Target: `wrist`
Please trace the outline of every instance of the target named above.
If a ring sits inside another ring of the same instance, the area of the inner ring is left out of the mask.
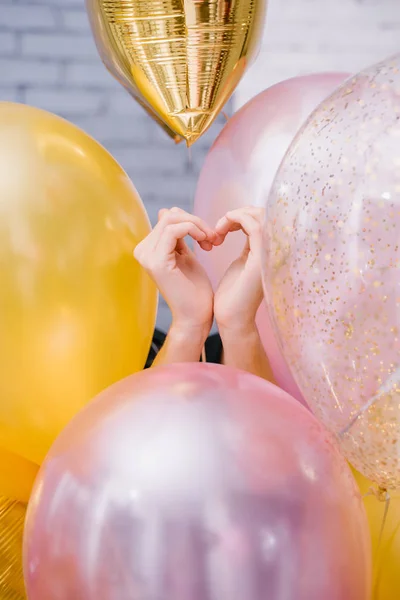
[[[259,336],[259,332],[255,320],[250,322],[237,324],[227,325],[217,323],[218,328],[221,339],[231,339],[239,341],[257,336]]]
[[[177,343],[185,344],[185,346],[192,348],[194,347],[199,348],[201,353],[203,347],[211,329],[212,323],[201,323],[181,322],[173,320],[168,335],[172,339]]]

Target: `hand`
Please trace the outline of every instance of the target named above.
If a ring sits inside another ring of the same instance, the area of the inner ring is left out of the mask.
[[[174,208],[170,210],[163,209],[159,214],[159,221],[152,231],[135,249],[134,256],[145,269],[155,282],[171,311],[172,315],[172,326],[173,330],[187,336],[198,334],[204,342],[211,328],[213,317],[213,290],[207,274],[183,239],[188,235],[206,251],[211,250],[216,233],[199,217],[193,216],[178,208]]]
[[[214,313],[220,332],[229,331],[251,331],[255,329],[255,320],[258,309],[263,299],[263,293],[261,273],[262,239],[262,231],[264,212],[262,208],[248,207],[231,211],[219,220],[215,229],[217,235],[213,243],[217,245],[222,244],[228,234],[234,231],[242,230],[247,237],[245,248],[238,259],[232,263],[221,280],[214,299]]]

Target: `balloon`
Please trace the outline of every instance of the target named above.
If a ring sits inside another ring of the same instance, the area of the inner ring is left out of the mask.
[[[125,173],[108,153],[96,142],[74,126],[55,116],[37,109],[10,103],[0,103],[0,371],[0,446],[33,462],[40,463],[55,437],[70,419],[93,395],[124,376],[142,368],[149,349],[155,317],[156,291],[148,277],[132,257],[133,248],[151,229],[138,195]]]
[[[22,546],[24,522],[26,511],[26,505],[13,499],[0,495],[0,598],[6,600],[25,600],[25,589],[23,573],[22,550]]]
[[[360,474],[355,472],[355,477],[361,492],[364,496],[364,503],[367,514],[372,538],[374,565],[374,579],[372,600],[396,600],[400,595],[400,574],[399,570],[400,558],[400,492],[391,490],[389,503],[387,506],[384,493],[382,499],[370,491],[377,487]],[[386,509],[388,514],[385,520]]]
[[[194,0],[179,3],[169,0],[162,4],[155,0],[142,3],[135,0],[114,1],[100,0],[85,0],[98,51],[107,68],[156,119],[179,137],[184,137],[190,146],[207,130],[231,95],[246,70],[256,56],[261,39],[267,0],[208,1],[199,3]]]
[[[90,22],[96,43],[97,48],[103,62],[109,71],[142,107],[164,130],[174,141],[178,142],[182,139],[164,123],[151,106],[145,99],[141,97],[140,92],[137,86],[131,79],[129,72],[127,73],[125,68],[119,65],[119,61],[117,57],[114,53],[115,49],[109,48],[108,34],[109,36],[109,28],[105,19],[104,22],[100,9],[99,0],[86,0],[86,5]]]
[[[152,369],[130,377],[106,390],[68,425],[54,445],[40,471],[28,510],[24,543],[24,568],[29,600],[69,600],[73,598],[104,600],[163,598],[178,600],[264,600],[268,589],[268,600],[344,600],[367,600],[369,596],[370,540],[362,502],[349,468],[327,432],[306,409],[280,389],[249,374],[218,365],[187,363]]]
[[[344,453],[359,471],[383,487],[397,487],[400,483],[400,425],[399,382],[400,350],[398,334],[400,319],[398,287],[400,258],[400,157],[400,55],[359,74],[342,86],[314,112],[289,149],[276,178],[268,201],[265,234],[265,288],[286,359],[308,404],[329,428],[339,436]]]
[[[263,207],[274,177],[284,154],[298,130],[312,110],[347,77],[343,74],[333,73],[322,73],[289,79],[271,87],[253,98],[231,118],[215,142],[207,157],[199,178],[195,201],[194,212],[212,226],[228,211],[250,205]],[[267,308],[263,304],[258,315],[258,327],[278,385],[298,399],[304,402],[281,353],[273,331]],[[235,235],[230,235],[223,245],[208,253],[196,249],[198,257],[216,286],[231,262],[238,257],[243,247]]]
[[[28,502],[33,485],[38,469],[37,465],[0,447],[0,496],[12,498],[24,503]]]
[[[22,540],[26,506],[38,470],[38,466],[1,448],[0,449],[0,599],[21,600],[25,598],[22,562]]]

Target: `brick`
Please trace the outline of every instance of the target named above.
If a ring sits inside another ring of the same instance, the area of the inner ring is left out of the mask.
[[[130,94],[121,87],[120,87],[119,91],[114,94],[110,95],[108,106],[110,112],[114,114],[125,115],[131,115],[135,114],[141,117],[146,114],[145,113],[144,109],[138,104]]]
[[[100,62],[82,62],[70,64],[67,65],[65,71],[65,83],[83,87],[108,88],[119,91],[119,85],[118,83],[107,70],[105,66]]]
[[[57,83],[59,75],[59,71],[60,67],[56,63],[33,61],[19,59],[8,59],[0,58],[0,66],[1,80],[2,84],[9,85],[46,84]]]
[[[58,35],[48,34],[25,34],[22,38],[22,51],[23,55],[31,57],[40,58],[77,59],[83,60],[88,59],[94,59],[99,60],[96,48],[94,42],[90,36],[82,36],[63,34]]]
[[[185,155],[186,148],[182,147],[176,146],[171,142],[169,151],[149,145],[136,148],[116,148],[113,153],[117,161],[126,169],[141,173],[141,175],[148,173],[152,175],[156,172],[159,176],[165,174],[167,175],[172,173],[178,175],[184,172],[185,162],[187,158]],[[134,132],[132,136],[134,142]]]
[[[61,7],[78,7],[82,8],[83,3],[84,5],[84,0],[29,0],[31,4],[43,4],[43,2],[47,2],[45,3],[50,6]]]
[[[64,29],[76,32],[85,33],[89,34],[90,28],[88,16],[85,10],[73,9],[65,9],[60,12],[63,25]]]
[[[275,2],[271,2],[268,18],[268,27],[277,22],[281,18],[286,23],[293,19],[303,25],[309,22],[314,23],[318,23],[319,27],[329,33],[333,25],[338,24],[342,26],[350,22],[354,25],[354,31],[357,26],[362,26],[366,23],[377,22],[382,19],[386,19],[390,20],[399,8],[398,0],[374,0],[370,2],[363,0],[338,0],[335,2],[324,2],[322,11],[320,0],[287,0],[283,3]]]
[[[127,170],[128,173],[139,192],[142,198],[146,202],[154,201],[156,197],[162,206],[173,206],[175,205],[187,207],[191,207],[193,203],[196,184],[195,178],[189,175],[176,175],[172,172],[167,175],[160,176],[155,169],[154,173],[144,176],[139,169],[132,168]]]
[[[0,32],[0,56],[7,56],[11,55],[16,51],[17,45],[16,36],[12,33],[4,32]]]
[[[18,89],[14,87],[10,87],[0,86],[0,101],[13,102],[19,102],[21,101],[21,97]]]
[[[26,103],[66,117],[72,117],[76,115],[80,115],[90,113],[94,113],[99,110],[101,103],[101,96],[94,92],[90,92],[66,89],[57,89],[59,90],[40,88],[42,89],[29,89],[26,91],[25,98]]]
[[[167,208],[171,208],[177,205],[177,201],[171,198],[169,199],[164,198],[160,193],[158,198],[150,197],[145,198],[145,205],[150,219],[153,225],[157,222],[158,218],[158,214],[161,209]],[[181,208],[190,212],[194,209],[190,198],[185,202],[181,201],[179,205]]]
[[[106,115],[102,114],[101,116],[84,115],[78,118],[76,123],[90,135],[94,137],[109,149],[113,153],[116,148],[124,147],[133,149],[135,145],[140,145],[148,142],[148,135],[145,129],[138,130],[135,126],[135,121],[127,120],[124,116],[110,115]]]
[[[270,29],[263,45],[263,51],[286,51],[291,47],[297,50],[302,50],[318,54],[323,47],[333,52],[344,53],[355,49],[359,53],[366,51],[391,48],[395,50],[398,46],[399,30],[387,30],[384,35],[377,35],[379,29],[375,23],[355,28],[353,23],[346,23],[337,27],[333,27],[327,32],[322,28],[310,26],[308,35],[304,36],[304,26],[299,28],[299,23],[281,23]],[[375,37],[373,47],[370,41]]]
[[[371,1],[367,0],[338,0],[334,2],[325,2],[322,11],[320,0],[285,0],[285,2],[272,2],[268,13],[261,52],[256,62],[240,84],[234,99],[235,108],[241,106],[252,96],[272,84],[292,76],[318,71],[336,70],[353,73],[398,51],[398,41],[400,29],[394,25],[400,21],[400,3],[396,0]]]
[[[0,27],[13,30],[13,31],[34,30],[46,30],[54,28],[56,24],[54,14],[50,7],[46,6],[33,6],[26,4],[16,5],[9,5],[2,8],[1,12]]]

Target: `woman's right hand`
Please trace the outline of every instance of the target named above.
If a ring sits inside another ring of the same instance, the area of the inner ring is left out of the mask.
[[[181,332],[185,337],[195,336],[201,339],[201,345],[205,342],[211,328],[213,319],[213,290],[207,274],[183,239],[188,235],[206,251],[212,250],[215,233],[203,220],[178,208],[160,210],[158,223],[147,237],[135,248],[134,256],[152,278],[170,308],[172,315],[172,327],[175,332]]]

